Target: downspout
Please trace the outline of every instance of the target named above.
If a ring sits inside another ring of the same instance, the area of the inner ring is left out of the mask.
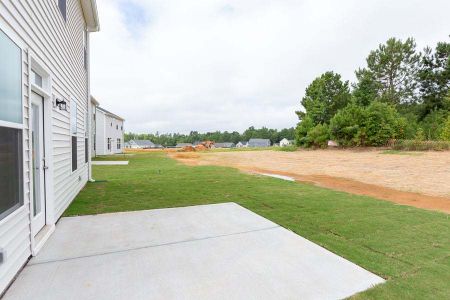
[[[93,111],[92,113],[90,82],[90,33],[86,27],[86,50],[87,54],[86,56],[87,86],[87,104],[88,118],[87,122],[88,130],[88,167],[88,181],[92,182],[96,181],[92,177],[92,159],[91,155],[92,139],[92,126],[91,122]]]

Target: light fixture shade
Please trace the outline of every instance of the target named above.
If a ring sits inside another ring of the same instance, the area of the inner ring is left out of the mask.
[[[56,102],[57,103],[55,103],[57,107],[61,110],[67,111],[67,102],[64,100],[58,99],[57,97]]]

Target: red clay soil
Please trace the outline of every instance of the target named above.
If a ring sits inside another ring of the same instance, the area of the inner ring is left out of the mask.
[[[450,213],[450,197],[443,197],[439,195],[427,195],[423,193],[415,192],[405,191],[387,186],[382,186],[383,182],[378,181],[379,185],[360,181],[350,178],[346,178],[324,174],[303,174],[296,172],[282,171],[280,167],[268,167],[262,163],[266,167],[262,168],[250,163],[246,160],[247,163],[233,161],[229,159],[222,159],[223,155],[215,153],[202,154],[186,153],[183,155],[171,153],[167,155],[187,165],[217,165],[234,167],[244,172],[258,174],[265,173],[282,175],[291,177],[299,182],[308,183],[327,188],[359,195],[364,195],[393,202],[403,205],[413,206],[418,208],[441,211],[441,212]],[[234,157],[240,153],[247,153],[243,155],[247,157],[252,153],[246,152],[236,152],[232,154]],[[271,159],[277,156],[277,152],[271,151],[275,153],[269,155]],[[282,157],[290,154],[288,153],[281,153]],[[390,155],[385,159],[391,159]],[[398,186],[403,188],[402,183]],[[212,154],[215,158],[210,158]],[[418,186],[422,183],[417,182]],[[350,153],[349,158],[352,158]]]

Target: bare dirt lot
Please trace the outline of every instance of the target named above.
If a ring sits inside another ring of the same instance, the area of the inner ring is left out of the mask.
[[[442,211],[450,213],[450,152],[420,152],[387,154],[379,150],[366,150],[362,151],[346,150],[320,150],[308,151],[304,150],[293,152],[267,151],[242,151],[222,152],[168,153],[169,156],[189,165],[214,165],[234,167],[246,172],[257,173],[269,173],[290,176],[298,181],[311,183],[325,187],[361,195],[366,195],[398,203],[422,208]]]

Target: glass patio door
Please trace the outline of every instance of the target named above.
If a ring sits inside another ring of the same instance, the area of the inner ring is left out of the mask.
[[[32,220],[31,224],[32,234],[35,235],[44,227],[46,221],[45,214],[45,169],[46,171],[45,160],[44,133],[44,122],[43,101],[42,97],[34,93],[32,93],[31,129],[32,141],[32,163],[33,185],[33,194]]]

